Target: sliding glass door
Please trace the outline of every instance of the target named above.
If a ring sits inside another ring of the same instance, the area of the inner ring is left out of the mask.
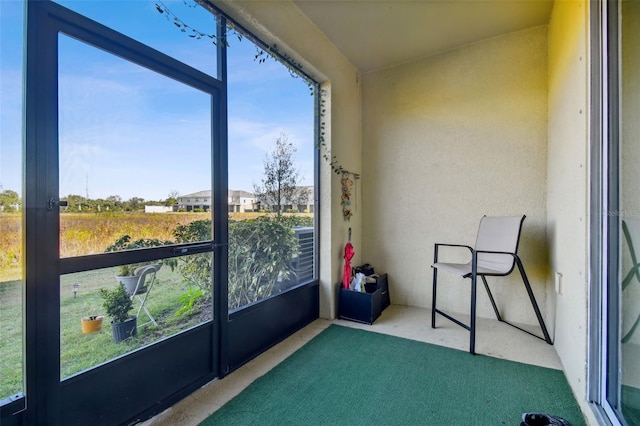
[[[640,424],[640,259],[640,129],[637,118],[640,108],[640,6],[637,1],[614,1],[595,4],[592,10],[594,41],[594,112],[601,111],[602,121],[594,120],[594,169],[595,173],[593,245],[594,249],[592,260],[594,284],[592,315],[593,322],[591,364],[591,397],[601,415],[613,424]]]
[[[620,175],[619,187],[622,237],[619,239],[620,267],[619,279],[621,296],[620,313],[620,366],[621,408],[623,416],[631,424],[640,424],[640,331],[637,327],[640,323],[640,240],[640,186],[640,128],[637,118],[640,113],[640,43],[640,3],[633,1],[622,1],[620,7],[620,31],[621,35],[620,98],[621,109],[619,118],[620,128]]]

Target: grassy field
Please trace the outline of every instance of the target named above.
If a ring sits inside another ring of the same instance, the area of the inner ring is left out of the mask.
[[[93,213],[65,213],[60,216],[60,257],[69,257],[101,253],[120,236],[129,234],[133,240],[144,238],[152,238],[162,240],[173,240],[172,232],[178,224],[186,225],[196,220],[207,219],[211,217],[210,213],[177,213],[149,214],[141,212]],[[21,247],[22,235],[22,213],[1,213],[0,218],[0,282],[20,279],[21,273],[22,251]],[[229,217],[233,220],[244,220],[258,217],[261,213],[232,213]]]
[[[92,315],[105,315],[98,289],[116,286],[116,267],[61,276],[58,283],[51,283],[60,287],[60,318],[61,368],[60,375],[63,379],[186,329],[211,318],[210,307],[206,312],[196,311],[177,314],[183,303],[181,299],[189,290],[181,275],[164,266],[157,274],[157,280],[147,302],[147,306],[158,323],[138,328],[138,336],[117,344],[113,342],[109,320],[105,318],[101,332],[87,335],[82,334],[80,322],[82,317]],[[0,400],[22,391],[22,293],[21,214],[0,214]],[[181,213],[159,214],[129,213],[100,214],[61,214],[61,257],[101,253],[120,236],[128,234],[134,239],[149,238],[173,240],[172,232],[176,225],[189,223],[195,220],[211,218],[209,213]],[[233,220],[246,220],[260,214],[231,214]],[[80,285],[75,298],[72,290],[74,282]],[[140,323],[147,320],[145,314],[141,313]],[[137,311],[138,301],[133,305]]]

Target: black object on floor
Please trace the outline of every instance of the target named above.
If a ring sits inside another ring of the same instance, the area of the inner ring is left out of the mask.
[[[569,422],[565,419],[561,417],[547,414],[539,413],[524,413],[522,417],[523,421],[520,426],[571,426]]]

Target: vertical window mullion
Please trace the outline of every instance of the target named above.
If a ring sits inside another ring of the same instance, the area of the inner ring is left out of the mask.
[[[57,82],[57,31],[48,16],[50,3],[28,0],[27,7],[25,102],[24,206],[25,224],[24,248],[25,260],[25,368],[27,409],[26,424],[58,424],[60,401],[59,374],[59,354],[60,336],[59,319],[58,252],[59,227],[57,201],[58,188],[57,165],[58,161]]]
[[[620,294],[619,289],[619,282],[620,258],[619,254],[620,240],[620,217],[622,208],[620,196],[620,92],[619,63],[620,59],[619,28],[619,5],[617,1],[607,2],[607,48],[608,56],[606,77],[608,81],[607,101],[607,109],[608,183],[607,187],[608,195],[608,205],[617,213],[608,215],[608,239],[609,265],[607,285],[607,336],[606,344],[607,350],[606,399],[617,412],[620,408],[620,387],[619,366],[620,362],[619,331]]]
[[[218,246],[214,254],[214,267],[213,304],[215,308],[214,317],[219,327],[214,327],[214,333],[219,333],[220,339],[214,338],[214,353],[217,357],[219,377],[223,377],[229,372],[228,359],[228,288],[228,215],[223,213],[227,211],[228,177],[228,133],[227,124],[228,120],[227,95],[227,45],[226,41],[227,31],[227,21],[225,17],[217,14],[217,77],[222,83],[219,98],[215,103],[213,110],[214,133],[213,138],[213,159],[214,169],[212,186],[214,195],[212,199],[213,211],[218,213],[213,216],[214,238]]]

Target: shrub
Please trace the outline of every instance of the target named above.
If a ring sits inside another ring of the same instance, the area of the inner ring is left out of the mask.
[[[228,291],[229,303],[229,308],[235,308],[269,297],[272,293],[278,279],[287,279],[291,273],[291,262],[293,257],[298,251],[298,245],[291,225],[285,217],[262,216],[256,219],[233,223],[229,227],[229,263],[228,267],[229,285]]]
[[[199,306],[198,304],[203,300],[202,298],[203,294],[201,289],[194,290],[190,287],[188,291],[180,296],[179,301],[180,299],[181,307],[176,311],[176,315],[193,312],[195,308]]]
[[[201,289],[204,295],[209,295],[211,292],[212,278],[212,258],[210,253],[202,253],[178,258],[178,270],[189,285],[195,285]],[[178,225],[175,229],[173,233],[177,243],[184,243],[210,240],[212,235],[211,228],[211,220],[197,220],[185,225]]]
[[[298,250],[297,243],[292,227],[300,223],[299,218],[262,216],[257,218],[238,222],[229,222],[229,243],[228,282],[229,308],[236,308],[262,299],[271,295],[278,279],[286,279],[291,273],[291,260]],[[198,254],[179,258],[178,269],[188,284],[198,286],[202,291],[205,298],[211,294],[212,276],[212,259],[210,254]],[[211,220],[198,220],[186,225],[179,225],[173,233],[177,243],[181,243],[202,241],[211,239]]]
[[[121,323],[126,321],[129,317],[129,312],[133,306],[132,301],[123,284],[119,283],[114,290],[100,289],[100,294],[104,299],[103,306],[114,323]]]

